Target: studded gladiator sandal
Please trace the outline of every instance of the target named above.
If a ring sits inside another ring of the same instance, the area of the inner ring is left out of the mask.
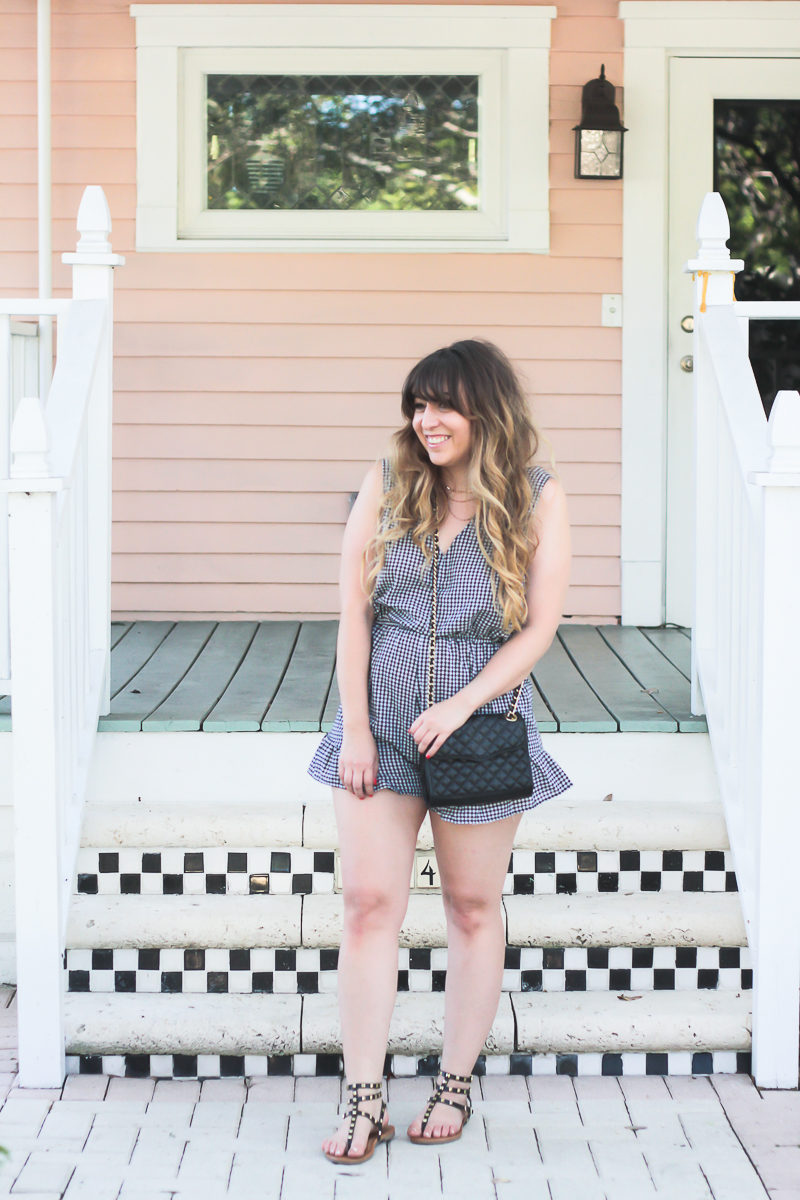
[[[383,1122],[386,1111],[386,1104],[382,1097],[382,1082],[373,1083],[349,1083],[345,1086],[352,1094],[344,1114],[350,1118],[348,1134],[343,1155],[335,1155],[326,1151],[326,1156],[335,1163],[360,1164],[371,1158],[378,1143],[391,1140],[395,1133],[394,1127],[388,1124],[384,1127]],[[353,1142],[357,1117],[362,1117],[370,1121],[373,1127],[369,1132],[364,1153],[358,1157],[348,1154]],[[380,1111],[377,1118],[360,1108],[358,1104],[381,1099]]]
[[[409,1140],[416,1144],[434,1144],[439,1145],[458,1140],[472,1113],[470,1094],[471,1077],[466,1077],[442,1070],[440,1074],[440,1081],[434,1089],[424,1112],[419,1135],[408,1134]],[[434,1107],[438,1103],[451,1106],[460,1110],[465,1114],[460,1128],[456,1133],[445,1137],[423,1136]],[[450,1092],[464,1097],[464,1102],[443,1098],[445,1092]]]

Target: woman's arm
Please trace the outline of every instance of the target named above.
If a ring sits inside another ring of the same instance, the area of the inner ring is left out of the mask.
[[[373,794],[378,762],[376,746],[370,730],[368,703],[368,675],[373,614],[372,604],[363,587],[362,566],[364,551],[374,534],[383,490],[381,465],[376,463],[367,473],[347,521],[342,546],[339,581],[341,613],[337,642],[337,676],[343,715],[343,739],[338,768],[340,780],[345,788],[361,798]]]
[[[511,690],[526,678],[552,642],[561,619],[568,585],[571,557],[570,531],[565,492],[559,480],[552,476],[543,487],[535,507],[534,524],[538,534],[538,545],[529,572],[527,586],[528,616],[524,626],[497,650],[486,665],[471,682],[452,697],[428,709],[415,721],[410,730],[420,750],[431,756],[454,730],[462,725],[476,709]]]

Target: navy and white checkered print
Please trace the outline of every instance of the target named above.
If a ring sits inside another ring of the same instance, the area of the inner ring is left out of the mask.
[[[431,605],[431,576],[422,554],[409,535],[387,546],[386,561],[376,583],[369,678],[369,719],[378,750],[378,787],[420,797],[422,790],[418,765],[419,753],[409,728],[426,706]],[[474,518],[458,534],[439,558],[435,702],[447,698],[469,683],[485,666],[506,637],[491,591],[490,572],[478,545]],[[571,787],[572,782],[562,768],[545,752],[533,713],[531,678],[526,679],[517,709],[526,721],[534,784],[531,797],[463,807],[437,808],[437,815],[446,820],[462,824],[485,823],[530,809]],[[343,730],[341,705],[332,727],[323,738],[307,770],[318,781],[340,788],[338,762]],[[480,713],[503,713],[509,709],[514,689],[475,710]],[[529,469],[534,505],[549,474],[542,466]],[[389,460],[383,459],[384,490],[391,482]]]

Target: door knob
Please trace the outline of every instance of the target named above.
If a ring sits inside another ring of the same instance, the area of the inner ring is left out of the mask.
[[[683,331],[688,333],[692,333],[694,329],[694,320],[692,314],[688,314],[681,319],[680,326]]]
[[[693,373],[693,356],[689,354],[684,356],[680,360],[680,366],[683,371],[687,373]]]

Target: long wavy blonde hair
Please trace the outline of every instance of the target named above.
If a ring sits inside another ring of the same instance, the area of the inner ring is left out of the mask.
[[[430,353],[409,372],[402,389],[401,412],[406,421],[394,435],[391,460],[393,483],[385,496],[377,530],[364,555],[364,581],[366,593],[372,598],[388,545],[409,533],[428,563],[432,556],[431,536],[438,526],[437,512],[446,511],[447,499],[440,470],[432,464],[412,425],[416,400],[448,404],[472,423],[467,486],[477,500],[475,525],[478,544],[489,569],[494,602],[502,615],[503,631],[509,634],[521,628],[527,617],[526,576],[535,547],[530,542],[531,485],[526,469],[539,448],[540,434],[530,416],[520,381],[507,356],[495,345],[482,339],[467,339]]]

